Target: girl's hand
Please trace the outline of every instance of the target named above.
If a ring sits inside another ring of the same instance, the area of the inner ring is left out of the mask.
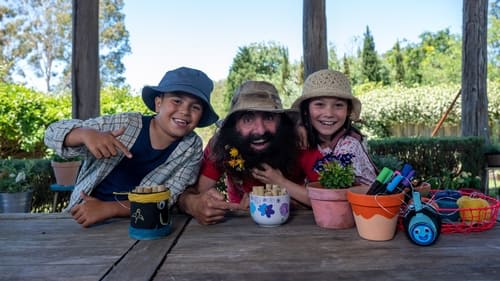
[[[273,168],[269,165],[265,163],[261,164],[261,169],[255,168],[252,169],[252,176],[256,179],[263,183],[268,184],[279,184],[284,177],[279,169],[275,169]]]

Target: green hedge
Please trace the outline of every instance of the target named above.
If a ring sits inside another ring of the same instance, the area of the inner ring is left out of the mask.
[[[374,158],[385,157],[392,157],[406,163],[410,163],[415,169],[417,173],[417,177],[423,180],[435,182],[435,183],[444,182],[442,179],[448,178],[459,175],[462,171],[470,172],[473,177],[477,176],[482,177],[485,166],[484,145],[484,139],[479,137],[446,137],[424,138],[421,137],[417,138],[391,138],[368,141],[369,149]],[[448,188],[447,186],[439,186],[432,186],[437,189]]]

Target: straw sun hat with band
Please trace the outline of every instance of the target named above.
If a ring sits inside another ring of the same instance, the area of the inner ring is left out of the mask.
[[[351,115],[351,121],[360,121],[361,104],[360,100],[353,96],[349,80],[346,75],[340,72],[328,69],[324,69],[315,72],[308,76],[304,83],[302,96],[300,97],[293,103],[292,108],[296,110],[300,110],[302,102],[309,99],[319,97],[334,97],[344,99],[350,101],[352,106]]]
[[[283,109],[282,103],[276,88],[270,83],[263,81],[246,81],[236,90],[231,102],[230,110],[225,119],[218,122],[218,126],[220,127],[224,126],[226,120],[228,120],[235,112],[252,111],[257,111],[281,113],[287,112],[288,110]]]

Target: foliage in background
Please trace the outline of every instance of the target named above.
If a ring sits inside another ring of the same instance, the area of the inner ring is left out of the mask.
[[[71,118],[71,96],[69,93],[56,95],[48,95],[34,91],[18,85],[0,83],[0,136],[0,159],[9,157],[18,158],[35,158],[47,156],[49,154],[43,142],[44,132],[48,125],[59,120]],[[127,88],[114,88],[104,88],[101,92],[101,114],[111,114],[130,111],[152,114],[145,106],[140,96],[131,96]]]
[[[125,0],[100,0],[99,5],[99,37],[100,73],[101,85],[106,86],[113,86],[117,87],[126,85],[125,76],[125,67],[123,63],[124,56],[131,53],[131,48],[129,44],[129,33],[125,25],[125,15],[122,11],[125,4]]]
[[[490,0],[489,14],[488,19],[488,33],[487,37],[488,45],[488,78],[492,81],[496,81],[500,80],[500,0]]]
[[[478,176],[473,176],[471,172],[463,171],[458,173],[455,171],[449,171],[448,173],[444,173],[440,176],[432,177],[426,180],[434,189],[449,189],[456,190],[464,188],[481,189],[481,178]]]
[[[49,212],[51,207],[53,195],[49,188],[49,185],[55,182],[53,171],[50,165],[50,160],[46,159],[0,159],[0,169],[5,166],[12,167],[19,171],[25,171],[26,175],[27,189],[22,188],[25,190],[29,189],[33,191],[32,212]],[[64,194],[60,201],[64,201],[68,199],[69,194]]]
[[[0,59],[5,62],[8,75],[4,81],[14,81],[14,74],[24,78],[28,73],[32,73],[45,80],[46,92],[61,91],[70,87],[70,78],[72,30],[72,1],[62,0],[48,0],[42,1],[36,0],[14,1],[7,0],[0,3]],[[129,34],[125,26],[123,10],[124,0],[99,0],[99,29],[100,77],[103,85],[123,86],[125,81],[124,74],[125,70],[122,60],[125,55],[131,52],[129,44]],[[57,88],[52,80],[57,79]]]
[[[240,47],[230,67],[229,74],[226,83],[226,94],[224,102],[228,109],[235,90],[244,82],[248,80],[264,80],[272,83],[283,96],[290,96],[290,91],[288,81],[294,82],[288,55],[288,49],[273,42],[266,43],[254,43],[247,46]]]
[[[33,176],[32,171],[32,167],[33,163],[29,161],[18,162],[19,165],[15,165],[14,161],[6,160],[0,162],[0,192],[4,193],[8,193],[25,192],[31,190],[32,188],[30,184],[30,181]]]
[[[429,138],[420,137],[418,138],[391,138],[368,141],[370,154],[377,156],[392,156],[406,163],[410,163],[415,169],[417,173],[417,177],[423,180],[429,180],[433,178],[449,178],[451,174],[458,175],[465,171],[471,173],[471,177],[480,176],[484,169],[485,161],[485,157],[483,151],[484,139],[477,137],[441,137]]]
[[[391,126],[398,125],[406,126],[416,124],[434,127],[451,104],[460,88],[460,85],[446,84],[442,84],[437,86],[422,86],[413,88],[409,88],[402,86],[380,87],[361,94],[359,92],[366,90],[359,87],[354,88],[355,95],[359,97],[363,105],[361,115],[363,122],[363,132],[375,137],[387,137],[391,136]],[[490,124],[500,119],[500,82],[488,82],[488,112]],[[458,98],[457,102],[450,112],[443,125],[448,125],[459,126],[461,122],[461,98]]]
[[[0,158],[14,157],[19,158],[33,158],[46,156],[47,152],[43,142],[43,135],[46,128],[49,124],[58,120],[71,118],[71,97],[69,93],[54,95],[46,95],[17,85],[0,83],[0,151]],[[355,95],[359,97],[363,104],[362,116],[363,120],[362,131],[369,136],[378,138],[391,136],[391,126],[396,125],[407,126],[413,124],[422,124],[433,127],[450,104],[459,86],[453,85],[427,86],[416,88],[407,88],[402,86],[386,87],[365,84],[354,88]],[[113,114],[121,112],[140,112],[146,114],[153,114],[144,104],[140,95],[130,94],[129,88],[106,87],[101,90],[101,114]],[[489,111],[490,121],[496,124],[500,118],[500,83],[489,82],[488,87]],[[212,95],[212,104],[221,118],[225,117],[227,113],[224,102],[224,81],[215,82],[215,89]],[[453,125],[460,124],[461,104],[460,98],[446,120],[444,124]],[[205,145],[215,131],[217,126],[213,125],[205,128],[199,128],[195,130],[202,138]],[[299,94],[295,94],[286,101],[292,101]],[[371,90],[363,95],[358,92],[369,89]],[[498,127],[492,126],[492,132]],[[497,140],[498,136],[491,139]]]
[[[1,84],[0,99],[0,135],[2,136],[0,140],[0,158],[5,158],[10,156],[23,157],[38,157],[44,154],[43,136],[46,125],[65,116],[64,108],[54,105],[70,104],[69,100],[62,97],[50,97],[33,91],[21,86],[9,84]],[[69,106],[69,110],[65,110],[68,115],[72,106]]]
[[[364,35],[363,49],[362,50],[361,56],[362,72],[366,82],[381,82],[382,80],[380,73],[381,68],[378,56],[376,52],[375,47],[374,39],[372,35],[368,26],[367,25]]]
[[[101,91],[100,95],[101,115],[108,115],[125,112],[139,112],[148,115],[155,114],[151,110],[147,108],[142,99],[141,95],[131,95],[129,87],[117,87],[112,86],[108,87],[104,87]]]

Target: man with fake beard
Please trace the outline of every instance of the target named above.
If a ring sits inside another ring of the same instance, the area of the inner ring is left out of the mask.
[[[281,101],[276,89],[272,84],[261,81],[247,81],[237,89],[232,99],[230,111],[225,119],[219,124],[220,128],[206,146],[199,177],[195,186],[185,191],[179,198],[179,207],[191,215],[201,224],[213,224],[221,221],[228,210],[248,208],[248,193],[252,191],[252,187],[268,183],[275,184],[267,177],[260,178],[260,174],[276,172],[295,182],[299,183],[304,181],[293,176],[297,170],[296,159],[298,152],[298,138],[296,134],[294,123],[290,116],[291,112],[283,109]],[[309,205],[309,201],[305,188],[294,188],[287,191],[295,201]],[[216,183],[224,175],[229,203],[215,188]]]

